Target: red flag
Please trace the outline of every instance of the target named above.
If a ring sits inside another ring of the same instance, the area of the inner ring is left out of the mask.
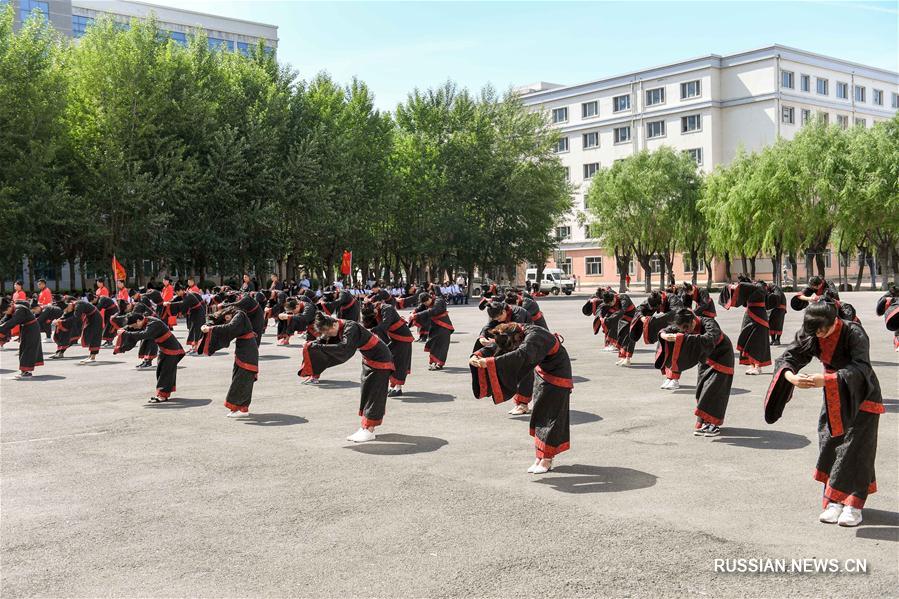
[[[125,268],[119,263],[113,254],[112,261],[112,268],[113,276],[114,280],[119,281],[117,280],[125,281],[127,278],[127,274]]]
[[[345,250],[343,254],[341,268],[341,272],[344,276],[348,276],[351,272],[352,268],[352,252]]]

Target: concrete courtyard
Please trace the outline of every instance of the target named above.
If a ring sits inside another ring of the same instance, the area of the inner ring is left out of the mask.
[[[895,596],[897,587],[899,355],[874,308],[877,292],[844,294],[857,308],[868,333],[887,411],[881,418],[877,463],[879,492],[869,498],[861,527],[850,529],[817,523],[822,486],[811,478],[817,452],[816,425],[822,401],[820,390],[799,390],[776,426],[764,424],[762,405],[771,374],[751,378],[738,369],[723,434],[715,439],[692,437],[695,371],[685,374],[680,392],[659,391],[660,376],[651,367],[653,348],[638,345],[632,369],[617,369],[579,309],[586,296],[548,298],[540,302],[550,327],[564,336],[574,371],[571,450],[557,458],[555,471],[540,477],[524,472],[534,458],[526,417],[508,417],[509,406],[472,398],[467,361],[469,350],[486,316],[472,305],[449,309],[456,328],[447,369],[428,373],[421,343],[416,346],[405,398],[390,401],[377,442],[354,446],[344,439],[357,428],[360,357],[325,373],[319,388],[299,385],[299,346],[276,347],[272,325],[264,341],[251,418],[231,421],[222,405],[232,369],[231,355],[182,360],[175,401],[155,406],[145,403],[155,387],[153,371],[135,371],[136,352],[117,357],[104,348],[97,366],[76,365],[86,350],[72,347],[64,361],[47,360],[32,381],[10,381],[18,363],[13,343],[0,353],[2,597],[186,596],[579,597],[599,596]],[[715,558],[866,559],[868,574],[714,573]],[[719,310],[719,323],[735,341],[743,311]],[[789,312],[783,338],[791,340],[802,314]]]

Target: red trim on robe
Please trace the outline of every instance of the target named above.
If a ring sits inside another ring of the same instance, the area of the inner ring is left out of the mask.
[[[723,419],[717,418],[698,408],[696,408],[693,415],[695,415],[703,420],[703,421],[711,423],[717,426],[723,425]]]
[[[235,404],[225,401],[224,406],[232,411],[236,411],[244,413],[248,413],[249,407],[248,405],[239,406]]]
[[[489,356],[486,360],[486,368],[487,372],[493,392],[493,396],[496,403],[500,403],[505,400],[504,396],[502,392],[495,364],[495,358]]]
[[[573,379],[560,377],[548,373],[539,365],[535,367],[535,373],[545,381],[557,387],[569,389],[573,389]]]
[[[844,435],[844,430],[842,421],[840,408],[841,406],[839,384],[837,373],[833,372],[824,374],[824,382],[825,400],[827,407],[827,414],[832,436],[836,437]]]

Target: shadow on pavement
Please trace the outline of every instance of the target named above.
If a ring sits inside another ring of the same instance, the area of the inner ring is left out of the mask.
[[[378,435],[375,441],[367,443],[350,445],[346,447],[360,453],[385,456],[414,454],[432,452],[448,444],[444,438],[387,433]]]
[[[598,415],[591,413],[575,410],[569,410],[569,425],[577,425],[601,421],[602,417]]]
[[[730,396],[737,395],[741,395],[750,393],[751,391],[747,389],[739,388],[732,388],[730,392]]]
[[[758,429],[734,428],[723,426],[719,437],[714,442],[755,449],[791,450],[805,447],[810,444],[810,440],[804,436],[783,431]]]
[[[886,541],[899,542],[899,528],[881,527],[862,527],[866,523],[863,521],[856,534],[856,538],[863,538]],[[866,520],[868,516],[864,516]]]
[[[388,398],[404,402],[405,403],[428,403],[449,402],[454,401],[455,396],[450,394],[416,391],[414,392],[405,392],[402,396],[395,398]]]
[[[863,509],[863,520],[857,529],[856,537],[869,539],[899,542],[899,512],[895,512],[869,508]]]
[[[470,373],[470,369],[468,367],[462,368],[464,367],[450,366],[444,366],[441,370],[442,372],[455,373]]]
[[[576,464],[568,466],[560,466],[535,481],[539,484],[547,485],[560,492],[575,494],[617,492],[635,490],[654,486],[657,481],[657,476],[631,468],[617,467],[607,467]]]
[[[238,419],[242,423],[254,426],[287,426],[308,423],[307,419],[295,415],[275,413],[250,413],[250,415]]]
[[[889,399],[885,398],[882,400],[885,408],[885,412],[890,413],[899,413],[899,400],[895,399]]]
[[[888,367],[892,366],[893,367],[899,367],[899,362],[874,361],[870,361],[871,365],[873,366]]]
[[[311,388],[319,387],[323,389],[338,389],[359,387],[360,385],[359,381],[336,380],[320,380],[319,385],[306,385]]]
[[[283,355],[262,355],[257,358],[261,361],[281,360],[290,359],[291,356]]]
[[[583,383],[588,382],[591,380],[590,379],[580,376],[572,376],[572,381],[575,383]]]
[[[180,409],[194,407],[199,407],[209,405],[213,401],[210,399],[200,399],[178,398],[172,397],[168,401],[160,403],[148,403],[144,404],[144,408],[155,409]]]
[[[31,378],[31,380],[41,381],[60,380],[66,379],[67,377],[61,375],[47,374],[34,374]]]

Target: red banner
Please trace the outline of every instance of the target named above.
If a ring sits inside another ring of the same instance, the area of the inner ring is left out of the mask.
[[[113,254],[112,261],[112,267],[113,277],[115,281],[125,281],[127,278],[127,274],[125,268],[119,263]]]
[[[348,276],[352,270],[352,253],[345,250],[343,254],[341,268],[341,272],[344,276]]]

